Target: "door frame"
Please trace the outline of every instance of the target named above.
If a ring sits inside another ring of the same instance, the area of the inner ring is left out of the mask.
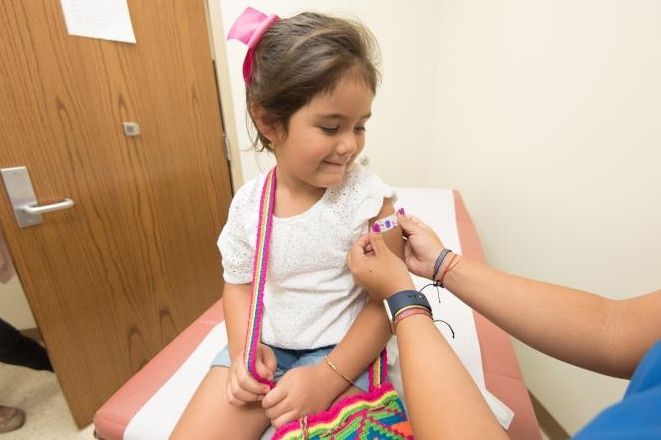
[[[235,114],[236,107],[232,98],[232,90],[230,82],[228,57],[226,47],[225,32],[222,20],[222,12],[219,0],[205,0],[209,25],[212,53],[212,57],[216,66],[216,79],[219,92],[219,98],[223,104],[221,110],[225,132],[228,157],[232,184],[235,192],[244,183],[244,179]]]

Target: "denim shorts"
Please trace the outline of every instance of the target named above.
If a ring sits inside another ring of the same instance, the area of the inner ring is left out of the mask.
[[[321,362],[325,362],[323,358],[333,350],[334,346],[329,346],[315,349],[305,350],[297,350],[285,349],[269,346],[273,351],[277,360],[277,366],[274,377],[275,383],[289,370],[296,367],[308,365],[315,365]],[[216,356],[212,362],[212,366],[218,366],[229,367],[231,362],[229,355],[229,347],[225,346]],[[363,391],[368,391],[369,385],[368,367],[353,383]]]

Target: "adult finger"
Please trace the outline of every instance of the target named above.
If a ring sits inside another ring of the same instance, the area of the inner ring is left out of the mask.
[[[364,254],[371,252],[372,246],[370,242],[370,238],[368,234],[364,234],[356,240],[349,250],[347,254],[347,263],[350,268],[353,262],[357,262],[366,255]]]
[[[412,233],[413,233],[421,227],[421,221],[416,217],[412,215],[409,215],[398,213],[398,222],[402,229],[404,235],[408,237]]]
[[[371,244],[374,252],[377,257],[384,253],[390,252],[388,245],[385,242],[383,235],[379,233],[370,233],[369,238]]]

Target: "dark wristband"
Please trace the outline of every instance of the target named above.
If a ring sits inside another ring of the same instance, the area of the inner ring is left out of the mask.
[[[427,309],[431,315],[431,306],[425,295],[418,291],[414,290],[405,290],[397,293],[388,298],[383,300],[386,311],[391,327],[391,331],[394,331],[393,322],[399,312],[406,308],[415,307],[421,307]]]

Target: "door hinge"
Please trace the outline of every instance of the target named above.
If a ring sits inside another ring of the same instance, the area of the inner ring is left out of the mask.
[[[224,137],[224,141],[226,157],[228,162],[231,162],[231,155],[230,142],[229,137],[225,136]]]

